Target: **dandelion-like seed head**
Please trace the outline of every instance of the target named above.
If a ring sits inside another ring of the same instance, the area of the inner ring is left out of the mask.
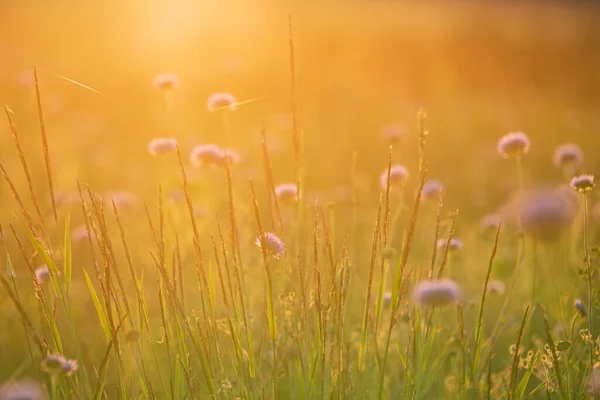
[[[583,162],[583,153],[580,147],[575,144],[569,143],[558,146],[555,150],[552,160],[554,165],[561,168],[569,167],[576,168],[580,166]]]
[[[583,174],[578,176],[573,177],[570,182],[570,185],[572,189],[582,193],[590,191],[595,187],[594,179],[594,175],[588,174]]]
[[[524,232],[542,240],[550,241],[558,238],[573,222],[575,215],[575,210],[563,196],[558,195],[555,191],[541,190],[527,193],[520,205],[520,210],[521,226]]]
[[[449,251],[454,251],[461,250],[463,247],[463,241],[457,238],[451,238],[449,243],[448,245]],[[445,248],[447,244],[447,239],[439,239],[437,242],[437,248],[440,249],[445,249]]]
[[[425,201],[433,199],[438,199],[440,194],[443,189],[442,183],[438,180],[433,179],[426,182],[423,187],[421,198],[424,202]]]
[[[52,374],[63,372],[64,368],[64,364],[68,361],[62,355],[58,354],[51,354],[46,356],[42,363],[42,367],[47,373]]]
[[[156,89],[165,91],[170,90],[176,89],[180,86],[180,82],[178,77],[174,74],[168,73],[163,73],[165,74],[160,74],[156,76],[153,80],[153,85]]]
[[[503,295],[504,294],[506,290],[506,286],[504,282],[499,280],[493,280],[488,283],[488,287],[487,289],[488,293],[493,294]]]
[[[393,144],[401,141],[407,136],[407,131],[405,127],[399,124],[392,123],[387,125],[382,128],[382,136],[391,144]]]
[[[156,156],[164,155],[175,151],[177,147],[177,139],[173,138],[156,138],[151,140],[148,146],[148,150],[151,155]]]
[[[47,398],[43,385],[36,381],[26,378],[16,380],[11,380],[5,383],[0,386],[0,400],[46,400]]]
[[[298,198],[298,189],[296,183],[284,183],[275,187],[275,194],[277,198],[280,202],[288,204],[295,203]]]
[[[409,175],[408,170],[402,165],[397,164],[392,166],[390,170],[390,178],[391,188],[396,187],[401,187],[405,184],[408,179]],[[381,175],[380,179],[381,187],[386,190],[387,187],[387,180],[388,172],[386,169]]]
[[[444,306],[459,300],[461,295],[461,291],[459,285],[454,281],[450,279],[444,279],[437,281],[425,281],[421,282],[415,287],[414,294],[414,300],[419,304],[423,306]]]
[[[574,302],[574,306],[577,311],[580,315],[580,316],[585,317],[587,316],[587,311],[586,307],[580,299],[576,299]]]
[[[222,164],[224,159],[224,154],[222,149],[218,146],[214,144],[207,144],[203,145],[199,145],[194,147],[190,153],[190,161],[193,166],[197,168],[204,165],[213,166],[218,166]]]
[[[210,95],[207,102],[207,106],[208,110],[212,112],[225,109],[228,109],[232,111],[235,111],[237,107],[237,100],[232,94],[223,92],[218,92]]]
[[[279,258],[285,251],[285,244],[278,236],[271,232],[265,232],[262,237],[260,236],[256,238],[255,244],[260,248],[265,249],[267,253],[275,258]]]
[[[513,132],[505,135],[498,141],[497,148],[498,153],[503,157],[506,158],[514,157],[524,155],[528,153],[530,145],[530,141],[526,134],[522,132]]]

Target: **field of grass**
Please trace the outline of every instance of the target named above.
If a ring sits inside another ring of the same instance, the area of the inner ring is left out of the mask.
[[[469,3],[369,1],[285,4],[274,1],[175,2],[17,3],[0,4],[0,100],[4,122],[0,124],[0,226],[2,254],[0,264],[0,399],[400,399],[583,399],[600,397],[600,202],[592,181],[600,166],[595,157],[600,149],[600,7],[590,3]]]

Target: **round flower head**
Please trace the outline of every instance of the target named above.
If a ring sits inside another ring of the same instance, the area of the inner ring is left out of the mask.
[[[223,161],[224,157],[223,152],[217,145],[211,144],[195,146],[192,150],[190,154],[190,161],[193,166],[197,168],[204,165],[215,166],[221,165]]]
[[[229,93],[220,92],[218,93],[214,93],[210,95],[207,102],[207,106],[208,110],[212,112],[225,109],[230,109],[231,111],[235,111],[237,106],[237,100],[233,95]]]
[[[35,274],[37,279],[40,284],[42,284],[50,278],[50,271],[47,265],[43,265],[35,270]]]
[[[80,242],[88,239],[89,237],[89,233],[86,225],[85,224],[75,227],[71,232],[71,238],[73,242]]]
[[[463,248],[463,242],[459,239],[455,238],[451,238],[450,240],[449,247],[449,251],[454,251],[459,250]],[[440,249],[445,249],[447,243],[447,239],[439,239],[437,242],[437,248]]]
[[[593,190],[594,184],[594,175],[584,174],[582,175],[576,176],[571,179],[570,184],[571,188],[581,193]]]
[[[65,375],[70,376],[75,372],[76,372],[78,368],[78,364],[76,360],[65,360],[63,364],[63,371]]]
[[[488,293],[493,294],[503,295],[506,291],[506,287],[505,283],[499,280],[493,280],[488,283],[488,287],[487,289]]]
[[[438,199],[440,194],[443,189],[442,183],[438,180],[430,180],[424,183],[421,198],[424,202],[425,201],[433,199]]]
[[[111,191],[104,194],[104,198],[112,209],[112,202],[118,207],[135,207],[138,203],[138,198],[135,194],[123,191]]]
[[[409,176],[408,171],[403,165],[392,165],[390,172],[390,178],[391,188],[396,187],[402,187],[406,182]],[[383,189],[387,189],[387,180],[388,172],[386,169],[381,175],[380,180],[381,186]]]
[[[254,243],[260,248],[266,250],[267,254],[271,255],[275,258],[279,258],[285,251],[285,245],[281,239],[272,232],[265,232],[262,237],[258,236]]]
[[[524,231],[542,240],[553,240],[559,237],[562,232],[571,225],[575,216],[575,210],[566,199],[553,191],[543,190],[539,190],[526,195],[520,205],[520,211],[521,225]]]
[[[222,150],[222,158],[223,162],[228,161],[230,162],[232,166],[238,165],[240,162],[240,157],[238,153],[235,149],[227,148],[226,148]]]
[[[405,137],[407,133],[405,127],[399,124],[388,124],[382,128],[382,136],[390,143],[396,143],[402,141]]]
[[[148,147],[148,151],[154,156],[158,156],[170,153],[176,150],[177,146],[177,140],[174,138],[155,138],[149,143]]]
[[[458,301],[460,297],[461,293],[459,285],[454,280],[447,279],[436,281],[425,281],[421,282],[415,287],[414,294],[414,298],[417,303],[423,306],[443,306]]]
[[[583,162],[583,153],[579,146],[571,143],[567,143],[569,144],[564,144],[557,147],[553,155],[553,164],[557,167],[562,167],[560,168],[569,167],[576,168],[580,166]]]
[[[498,142],[497,147],[498,153],[505,158],[507,158],[524,155],[528,153],[530,145],[529,139],[524,133],[520,132],[515,132],[504,135]]]
[[[579,314],[581,315],[579,316],[586,317],[587,315],[587,310],[585,306],[582,301],[583,300],[577,299],[574,302],[574,306]]]
[[[297,201],[298,195],[298,189],[296,183],[286,183],[278,185],[275,189],[275,194],[278,200],[283,203],[293,203]]]
[[[54,374],[59,373],[64,371],[64,365],[67,360],[61,355],[57,354],[50,354],[43,360],[42,365],[43,370],[50,374]]]
[[[180,84],[179,78],[173,74],[167,73],[165,74],[160,74],[156,76],[153,80],[153,86],[157,89],[166,91],[167,90],[172,90],[178,88]]]
[[[31,379],[24,378],[19,380],[11,380],[0,386],[0,400],[46,400],[47,398],[45,390],[42,384]]]

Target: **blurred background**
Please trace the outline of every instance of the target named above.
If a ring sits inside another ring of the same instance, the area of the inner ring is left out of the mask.
[[[387,143],[381,132],[387,124],[400,124],[406,128],[406,138],[394,149],[395,161],[416,171],[416,112],[421,106],[428,112],[430,175],[446,183],[448,203],[472,207],[475,217],[504,201],[513,187],[514,167],[495,154],[496,139],[509,131],[522,130],[530,136],[533,145],[525,166],[530,180],[559,181],[562,174],[550,165],[554,146],[572,140],[584,148],[587,172],[598,172],[594,156],[600,149],[600,7],[592,2],[414,2],[372,1],[282,3],[266,1],[38,2],[2,2],[0,6],[0,101],[11,107],[20,134],[27,139],[26,156],[40,155],[40,165],[31,166],[43,185],[43,171],[31,68],[38,67],[57,189],[73,190],[76,178],[101,190],[137,187],[140,192],[155,190],[156,181],[148,178],[165,167],[147,155],[147,144],[153,137],[177,136],[185,152],[195,144],[223,142],[220,117],[206,111],[206,98],[213,92],[228,91],[241,100],[263,98],[240,107],[233,115],[235,146],[244,158],[249,177],[260,164],[259,131],[261,115],[266,121],[277,181],[293,180],[289,81],[288,14],[292,12],[296,47],[300,126],[305,132],[308,188],[317,191],[349,185],[353,152],[358,150],[357,167],[366,190],[377,186],[379,173],[386,167]],[[172,112],[166,115],[162,96],[152,86],[152,78],[159,73],[176,73],[181,81]],[[10,172],[20,173],[7,122],[0,124],[0,157]],[[101,95],[60,78],[55,73],[101,91]],[[4,202],[10,194],[2,184],[0,195]]]

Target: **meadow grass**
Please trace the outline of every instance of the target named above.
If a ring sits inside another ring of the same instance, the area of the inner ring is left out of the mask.
[[[483,154],[502,162],[503,178],[482,210],[502,218],[479,229],[474,187],[461,203],[453,193],[477,184],[466,174],[429,188],[447,152],[456,152],[473,164],[480,161],[474,148],[451,144],[432,110],[416,109],[407,126],[415,126],[413,138],[377,138],[381,150],[370,156],[358,141],[345,159],[335,152],[339,137],[314,136],[315,122],[303,123],[304,108],[317,115],[302,84],[298,21],[288,16],[286,42],[288,122],[283,138],[292,145],[283,155],[269,146],[275,129],[260,95],[241,99],[219,91],[206,112],[218,134],[204,140],[183,135],[178,110],[185,82],[168,73],[154,81],[160,106],[150,147],[132,173],[125,165],[96,171],[95,179],[81,179],[74,170],[63,174],[69,153],[54,150],[53,119],[48,117],[42,70],[34,67],[32,89],[40,139],[20,127],[19,110],[4,105],[12,147],[8,156],[3,148],[0,166],[6,189],[0,229],[5,267],[0,274],[0,306],[5,332],[0,339],[0,399],[127,399],[131,398],[218,399],[398,399],[578,399],[597,398],[600,350],[597,319],[597,267],[600,256],[595,229],[593,174],[594,161],[579,162],[577,151],[555,161],[560,179],[538,188],[537,166],[531,166],[539,142],[495,127],[495,136],[485,136]],[[232,151],[245,144],[242,126],[251,118],[258,127],[257,141],[246,155]],[[132,174],[145,185],[115,192],[109,175]],[[315,193],[314,186],[343,170],[347,186]],[[98,91],[70,78],[53,77],[98,97]],[[215,144],[194,152],[191,161],[186,155],[191,146],[209,144],[211,138]],[[116,152],[141,154],[123,144]],[[71,187],[69,194],[57,189]]]

